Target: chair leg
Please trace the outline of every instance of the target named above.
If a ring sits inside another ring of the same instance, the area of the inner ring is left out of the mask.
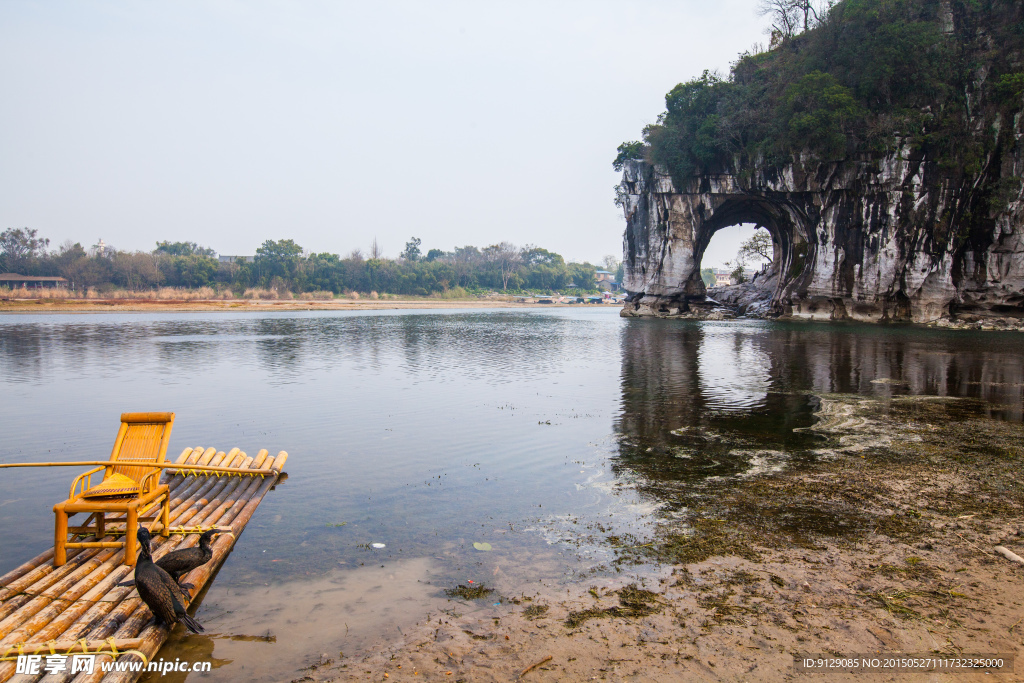
[[[170,536],[169,527],[169,492],[163,497],[161,521],[162,524],[161,535],[166,538]]]
[[[96,536],[97,540],[102,539],[106,535],[105,530],[105,512],[96,512]]]
[[[133,566],[136,564],[137,546],[137,540],[136,535],[138,531],[138,510],[136,505],[130,504],[127,509],[126,528],[126,532],[124,544],[124,550],[125,554],[124,561],[124,565]]]
[[[68,516],[64,509],[64,502],[54,506],[55,520],[54,553],[54,566],[57,567],[63,566],[67,561],[66,545],[67,539]]]

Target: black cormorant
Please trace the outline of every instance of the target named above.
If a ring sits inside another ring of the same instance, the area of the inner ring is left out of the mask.
[[[137,534],[140,545],[140,551],[135,570],[135,585],[142,600],[150,609],[158,621],[171,629],[179,620],[190,631],[194,633],[203,632],[203,627],[186,613],[181,601],[182,591],[168,573],[155,564],[152,560],[149,531],[144,527],[140,527]]]
[[[212,556],[211,540],[220,533],[234,534],[229,531],[223,532],[217,529],[210,529],[203,533],[200,537],[198,546],[176,550],[165,555],[156,561],[156,565],[164,570],[183,588],[193,588],[192,584],[180,583],[181,577],[190,571],[209,562]]]

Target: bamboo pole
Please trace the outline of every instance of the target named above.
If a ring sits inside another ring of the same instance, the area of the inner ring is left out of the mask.
[[[24,643],[22,647],[22,654],[50,654],[52,648],[60,654],[69,654],[89,652],[104,648],[108,648],[112,645],[107,640],[86,640],[85,646],[81,642],[64,639],[60,641]],[[113,645],[119,650],[137,649],[142,644],[141,639],[132,638],[130,639],[114,639]],[[0,651],[0,656],[5,655],[4,651]]]
[[[55,581],[58,577],[52,577],[45,583],[40,585],[39,581],[46,581],[46,577],[56,572],[60,577],[71,571],[83,561],[95,554],[96,550],[68,549],[68,563],[58,569],[52,565],[53,550],[52,548],[0,578],[0,621],[6,617],[4,610],[10,597],[18,592],[26,590],[38,593],[47,588],[50,582]],[[123,521],[124,515],[108,517],[111,522]],[[174,496],[178,491],[174,487],[168,494]],[[203,479],[198,479],[194,483],[202,485]]]
[[[100,625],[93,628],[87,633],[87,640],[104,640],[109,637],[113,637],[120,627],[132,620],[137,613],[147,612],[140,598],[136,597],[127,597],[108,615]],[[52,683],[64,683],[71,680],[73,676],[65,671],[60,677],[53,679]],[[126,638],[114,639],[116,640],[125,640]],[[46,683],[51,683],[48,679]],[[97,669],[99,668],[97,661]]]
[[[184,485],[180,490],[180,492],[175,494],[170,501],[171,513],[172,518],[178,514],[181,507],[188,500],[195,495],[196,491],[211,488],[211,479],[208,477],[204,478],[200,477],[189,477],[185,475],[174,475],[176,479],[179,477]],[[199,456],[194,456],[197,460]],[[200,451],[199,455],[203,455]]]
[[[40,585],[39,580],[48,575],[55,573],[52,564],[40,564],[33,573],[24,573],[21,579],[7,584],[0,589],[0,600],[5,600],[0,609],[0,621],[7,616],[3,610],[6,606],[6,598],[23,590],[27,590],[34,593],[40,593],[45,590],[62,576],[69,574],[85,560],[89,559],[96,551],[84,551],[73,549],[69,554],[69,562],[57,570],[56,574]],[[211,480],[198,479],[193,481],[189,491],[183,491],[184,500],[179,499],[178,507],[172,512],[172,516],[177,517],[193,503],[188,498],[189,494],[194,494],[197,489],[213,489],[220,483],[215,479]],[[33,564],[52,558],[52,549],[32,561]],[[110,521],[115,523],[124,519],[124,515],[112,516]],[[75,557],[79,557],[78,561],[73,561]]]
[[[188,577],[196,586],[196,594],[200,591],[214,571],[218,568],[232,548],[237,539],[230,537],[221,537],[215,544],[215,556],[206,564],[190,573]],[[151,624],[138,635],[142,642],[137,649],[150,660],[154,657],[169,635],[167,629]],[[248,499],[247,503],[234,520],[236,524],[243,528],[252,515],[262,498],[272,485],[273,481],[263,481],[254,496]],[[134,679],[130,673],[112,673],[103,679],[104,683],[131,683]],[[93,677],[78,676],[73,683],[91,683],[100,679]],[[122,635],[132,632],[125,628],[117,633]],[[124,626],[129,627],[127,622]]]
[[[261,449],[254,460],[253,468],[260,468],[266,459],[268,455],[268,449]]]
[[[199,515],[198,519],[206,518],[207,514],[201,514],[204,509],[208,509],[214,501],[219,501],[222,494],[235,490],[244,481],[240,478],[232,478],[228,479],[214,480],[214,485],[201,497],[195,496],[190,499],[188,507],[179,514],[176,520],[177,524],[184,524]],[[192,524],[198,524],[194,520]]]
[[[219,453],[215,448],[209,448],[204,453],[197,462],[198,465],[203,466],[208,465],[215,456],[219,459],[222,457]]]
[[[117,596],[121,598],[112,609],[104,615],[103,604],[114,604],[113,600],[109,603],[100,603],[94,606],[92,610],[81,617],[68,631],[68,637],[77,638],[83,636],[93,640],[104,640],[117,633],[131,633],[137,635],[144,625],[152,619],[152,615],[135,593],[133,587],[116,587],[107,596]],[[47,678],[47,683],[66,683],[73,677],[68,671],[54,678]],[[161,544],[161,548],[153,550],[156,560],[169,550],[171,542]],[[97,665],[97,674],[89,680],[99,680],[102,676]],[[133,624],[139,625],[132,629]]]
[[[0,586],[5,586],[13,581],[22,577],[31,571],[52,560],[54,552],[51,548],[0,577]]]
[[[174,484],[175,488],[168,491],[169,503],[172,518],[175,513],[175,506],[178,506],[198,489],[210,484],[209,478],[198,478],[193,480]],[[126,513],[109,513],[105,520],[105,524],[108,532],[113,533],[123,534],[126,521]],[[150,506],[147,510],[147,514],[154,513],[159,514],[159,507]],[[88,537],[88,535],[79,535],[75,537],[79,539]],[[110,535],[111,540],[116,540],[116,536]],[[118,528],[113,527],[120,524]]]
[[[16,637],[37,642],[45,636],[70,641],[82,637],[99,640],[109,637],[134,637],[144,633],[139,650],[152,657],[167,638],[166,630],[153,626],[151,614],[131,588],[116,586],[132,570],[123,564],[123,549],[78,551],[58,572],[41,572],[53,554],[44,553],[17,570],[8,574],[20,588],[41,589],[43,594],[36,596],[10,594],[11,599],[0,603],[0,610],[15,600],[21,606],[28,605],[32,615],[14,607],[15,618],[0,621],[11,637],[6,639],[0,632],[0,641],[9,641]],[[263,448],[254,459],[237,449],[225,453],[210,449],[184,449],[174,465],[166,464],[164,470],[185,469],[185,473],[168,471],[173,506],[171,526],[182,526],[186,523],[228,526],[237,534],[241,532],[265,494],[278,479],[288,455],[284,451],[271,458]],[[188,574],[197,595],[233,548],[237,538],[225,535],[215,540],[212,561]],[[244,474],[268,472],[265,477],[188,477],[187,468],[197,467],[244,470]],[[168,538],[154,537],[154,557],[158,558],[173,549],[195,545],[199,537],[191,535]],[[0,681],[6,681],[14,671],[0,663]],[[115,523],[125,520],[123,514],[109,519]],[[1,588],[11,594],[12,583]],[[67,681],[69,674],[57,678]],[[72,558],[79,561],[70,567]]]
[[[260,487],[243,508],[236,517],[232,520],[231,525],[236,535],[240,535],[245,526],[251,518],[262,499],[274,484],[274,480],[269,479],[262,482]]]
[[[43,575],[39,580],[32,582],[31,576],[27,576],[21,580],[17,581],[0,591],[0,597],[5,603],[8,597],[24,592],[38,595],[56,584],[63,584],[67,577],[75,573],[92,558],[101,551],[90,551],[86,550],[80,552],[74,557],[69,559],[65,565],[55,570],[51,567],[51,571]],[[0,605],[0,615],[4,615],[0,621],[0,640],[5,633],[4,628],[8,620],[7,612],[4,605]]]
[[[176,462],[180,464],[185,462],[191,454],[194,449],[192,448],[185,448],[176,460]]]
[[[56,600],[60,600],[58,614],[68,602],[77,599],[90,587],[89,578],[108,560],[117,553],[112,550],[102,550],[76,570],[35,597],[8,619],[0,623],[0,645],[9,642],[24,641],[35,632],[31,626],[38,622],[36,615],[40,613],[47,615],[52,613],[51,604]],[[83,582],[87,587],[82,587]]]
[[[134,639],[139,640],[139,645],[134,649],[142,652],[148,661],[152,661],[156,653],[168,637],[170,632],[166,627],[154,625],[150,611],[144,607],[135,611],[115,633],[113,637],[127,639],[126,633],[135,633]],[[73,679],[74,683],[97,683],[102,680],[106,683],[117,681],[131,683],[137,678],[133,673],[125,672],[123,678],[112,672],[104,676],[100,661],[112,659],[107,655],[98,655],[96,660],[93,674],[80,673],[77,677]]]
[[[250,469],[219,467],[204,465],[185,465],[163,462],[165,463],[145,463],[145,467],[172,470],[177,473],[193,471],[198,472],[205,472],[241,474],[251,476],[275,474],[267,469]],[[118,463],[109,461],[80,461],[33,463],[8,463],[0,464],[0,468],[45,467],[60,467],[64,466],[87,467],[104,466]]]
[[[19,632],[29,631],[50,624],[43,635],[54,635],[59,636],[65,627],[90,609],[90,602],[68,603],[65,599],[58,602],[53,602],[38,616],[29,620],[28,624],[22,626]],[[114,570],[114,576],[103,583],[103,588],[110,589],[131,570],[122,564],[124,551],[120,551],[106,562],[106,566],[97,574],[85,579],[85,583],[77,583],[72,593],[77,593],[96,581],[96,576],[100,577]],[[5,680],[10,674],[5,667],[0,667],[0,681]],[[97,611],[106,611],[112,608],[113,604],[106,606],[100,603]],[[120,597],[127,595],[132,589],[124,587]],[[35,609],[42,604],[42,599],[33,604],[31,609]],[[69,612],[64,609],[72,605],[79,606]],[[214,487],[226,482],[207,482]],[[107,590],[99,590],[96,596],[102,596]],[[91,600],[93,596],[85,596],[82,600]],[[27,612],[23,612],[20,617],[27,616]],[[112,599],[116,596],[111,595],[108,599]],[[63,597],[68,598],[66,593]]]
[[[205,495],[204,491],[208,491],[218,484],[218,478],[206,478],[198,477],[194,478],[182,477],[182,481],[185,485],[169,492],[171,499],[169,503],[172,519],[182,513],[192,503],[192,499],[199,491],[199,495]],[[110,517],[111,521],[117,523],[126,520],[123,513]],[[198,459],[204,453],[200,450],[188,459]],[[216,449],[207,449],[211,452]]]
[[[52,562],[47,562],[37,567],[23,576],[0,588],[0,603],[5,602],[10,596],[15,594],[35,585],[40,581],[46,581],[53,573],[62,576],[80,564],[94,553],[94,551],[74,549],[68,551],[68,562],[59,568],[54,567]],[[52,560],[52,548],[49,556]],[[48,580],[56,580],[55,577]],[[68,565],[72,566],[65,570]]]
[[[95,584],[77,599],[66,605],[55,604],[51,606],[52,615],[41,613],[22,628],[24,632],[32,632],[24,637],[24,641],[34,640],[43,642],[58,638],[81,616],[98,602],[128,574],[129,567],[121,563],[123,553],[118,553],[111,560],[110,565],[104,568],[107,571],[95,572],[103,576],[92,577],[74,592],[78,592],[90,584]],[[114,604],[108,603],[112,609]]]
[[[194,512],[192,519],[195,525],[214,525],[219,523],[227,510],[240,498],[246,493],[249,488],[261,480],[233,480],[219,492],[216,497],[212,498]],[[197,539],[187,538],[178,547],[185,547],[189,544],[194,544]]]
[[[185,448],[183,451],[175,461],[175,464],[184,465],[195,450],[194,448]],[[170,485],[176,477],[182,475],[171,475],[167,472],[161,474],[167,478],[162,482]]]
[[[26,641],[93,586],[98,579],[94,580],[89,579],[102,564],[117,553],[105,550],[99,552],[97,556],[87,562],[73,574],[49,589],[52,593],[48,595],[44,594],[34,598],[14,615],[0,625],[0,649]],[[5,681],[13,675],[15,667],[13,662],[0,662],[0,681]]]
[[[21,646],[20,653],[48,655],[52,652],[62,655],[70,655],[83,652],[94,653],[100,650],[110,651],[112,646],[120,653],[137,649],[141,644],[140,639],[134,638],[126,639],[86,639],[85,643],[66,639],[44,643],[26,643]],[[59,683],[70,678],[71,674],[66,671],[58,674],[52,675],[42,671],[39,675],[32,676],[21,674],[14,679],[15,683],[28,683],[44,679],[49,683]],[[19,652],[15,650],[10,656],[15,656]],[[5,653],[0,649],[0,656]]]
[[[74,641],[84,638],[88,641],[102,641],[109,637],[116,629],[116,625],[121,623],[136,609],[142,604],[138,597],[132,598],[133,587],[115,586],[104,596],[104,600],[93,604],[85,613],[60,636],[63,640]],[[71,672],[65,671],[55,677],[48,676],[45,683],[61,683],[72,678]],[[97,625],[109,624],[106,633]]]
[[[138,609],[115,633],[115,637],[129,637],[137,634],[142,641],[138,648],[148,659],[152,659],[169,636],[169,631],[152,623],[148,609]],[[195,585],[195,594],[202,590],[206,582],[227,556],[237,539],[229,536],[218,538],[214,545],[214,557],[205,565],[194,570],[188,576],[188,580]],[[248,522],[262,498],[273,484],[277,477],[259,482],[259,488],[254,495],[247,497],[246,504],[233,519],[232,527],[239,531]],[[116,674],[112,673],[103,679],[105,683],[130,683],[134,680],[130,673]],[[95,683],[100,680],[101,676],[80,674],[73,683]],[[271,457],[267,466],[272,467],[275,459]],[[246,482],[250,485],[243,488],[250,489],[255,482]],[[266,457],[262,450],[260,455]]]
[[[36,583],[27,588],[33,592],[43,594],[47,591],[51,591],[54,584],[61,590],[70,588],[69,583],[82,575],[79,565],[86,563],[91,558],[87,556],[82,556],[77,562],[72,563],[71,560],[51,576],[49,580],[42,584]],[[19,611],[21,617],[30,617],[41,604],[40,600],[30,606]],[[216,488],[220,485],[226,484],[227,480],[214,479],[203,482],[211,488]],[[11,624],[4,622],[0,622],[0,639],[8,631]],[[19,585],[6,586],[7,591],[25,589],[21,584],[26,582],[19,582]],[[2,609],[6,608],[6,603]],[[67,576],[71,578],[62,578]]]
[[[54,567],[52,562],[43,564],[24,574],[19,578],[0,588],[0,623],[5,619],[4,606],[9,598],[42,581],[53,582],[82,564],[92,551],[79,550],[73,555],[68,552],[68,562],[60,567]]]

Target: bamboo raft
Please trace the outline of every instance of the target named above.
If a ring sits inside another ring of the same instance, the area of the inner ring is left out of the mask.
[[[101,661],[151,661],[170,634],[167,628],[155,625],[151,611],[143,604],[134,587],[116,585],[132,578],[134,568],[123,564],[124,548],[89,547],[69,550],[67,564],[54,568],[53,548],[0,577],[0,683],[14,679],[18,683],[33,681],[87,683],[127,683],[137,680],[143,672],[113,672],[103,675]],[[282,470],[289,454],[283,451],[272,457],[263,449],[253,458],[236,448],[226,452],[201,447],[185,449],[173,464],[179,468],[165,470],[160,481],[170,486],[170,537],[152,536],[154,560],[173,550],[198,545],[198,531],[214,526],[235,533],[219,535],[214,542],[212,560],[181,578],[195,587],[186,593],[194,600],[221,565],[266,493],[287,476]],[[48,675],[42,667],[39,675],[15,674],[17,654],[72,654],[84,652],[96,653],[94,672],[70,675],[70,655],[65,673]],[[112,541],[124,534],[125,517],[110,517],[105,537],[96,542]],[[220,472],[209,468],[253,469],[252,475]]]

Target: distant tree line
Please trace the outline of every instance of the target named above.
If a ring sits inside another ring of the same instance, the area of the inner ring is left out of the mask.
[[[162,287],[229,289],[238,294],[253,287],[292,292],[329,291],[336,294],[353,291],[425,296],[434,294],[488,291],[596,291],[595,264],[566,262],[561,255],[536,246],[521,247],[505,242],[485,247],[465,246],[449,251],[430,249],[423,255],[419,238],[412,238],[398,259],[385,258],[375,240],[367,256],[358,249],[343,257],[333,253],[310,253],[290,239],[264,241],[252,261],[221,262],[214,251],[192,242],[158,242],[153,252],[131,252],[95,245],[89,249],[69,241],[52,250],[47,239],[39,237],[35,229],[10,229],[0,233],[0,271],[28,275],[65,277],[75,289],[108,290],[118,288],[140,290]],[[614,272],[620,266],[613,257],[606,257],[604,267]]]

